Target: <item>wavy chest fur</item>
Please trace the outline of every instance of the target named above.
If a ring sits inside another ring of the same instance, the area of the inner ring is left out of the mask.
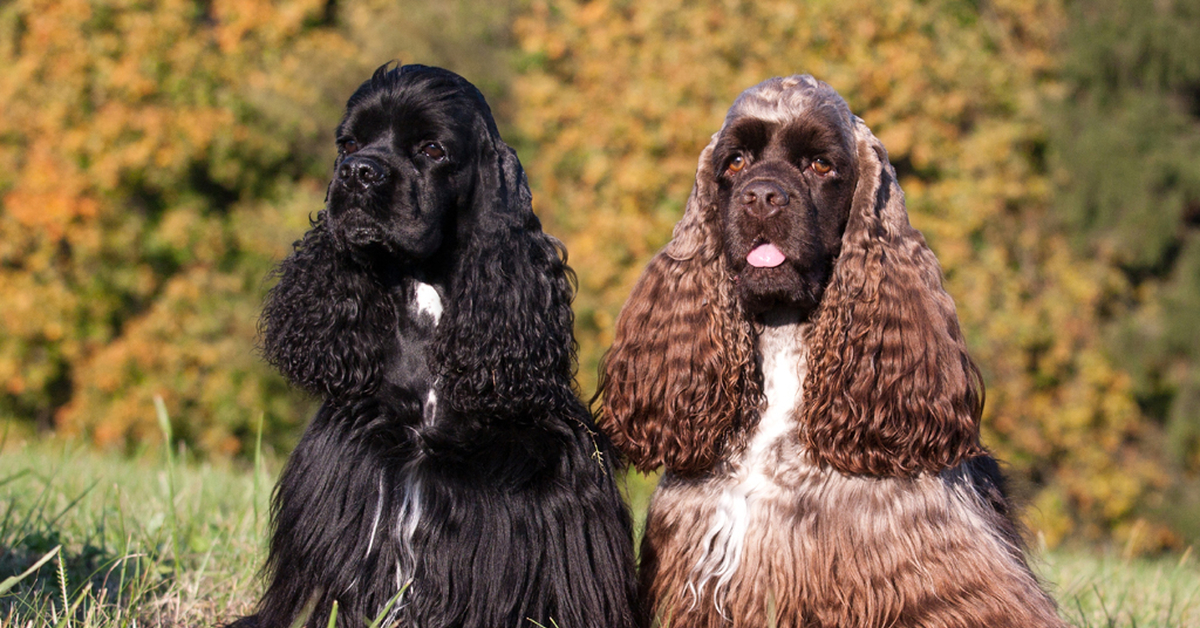
[[[780,483],[779,473],[785,468],[783,453],[798,446],[795,406],[801,401],[806,355],[800,327],[793,323],[765,326],[759,341],[766,406],[746,447],[726,465],[719,478],[711,481],[717,491],[708,520],[709,525],[699,546],[701,550],[688,583],[689,593],[696,599],[704,597],[706,590],[710,591],[715,605],[721,607],[720,600],[738,569],[750,535],[750,542],[759,531],[750,529],[750,522],[761,516],[756,511],[786,496],[786,491]]]
[[[421,496],[421,475],[418,457],[409,462],[393,480],[399,482],[398,513],[392,522],[384,522],[385,497],[390,492],[385,484],[386,471],[380,471],[377,502],[374,510],[365,558],[370,559],[377,545],[379,534],[389,534],[394,538],[397,548],[394,571],[396,592],[400,590],[415,574],[418,556],[414,548],[413,539],[423,515]],[[416,350],[406,351],[407,360],[398,366],[399,376],[395,377],[402,385],[417,388],[416,393],[423,401],[421,408],[421,424],[428,426],[436,422],[438,410],[437,380],[430,377],[430,369],[424,361],[424,343]],[[422,332],[418,337],[429,339],[433,337],[443,313],[443,300],[436,287],[419,280],[412,280],[407,287],[407,319]],[[388,619],[397,617],[403,606],[395,606]],[[413,342],[402,337],[400,342]]]
[[[665,475],[652,501],[643,548],[643,590],[657,616],[679,626],[837,626],[842,628],[888,626],[989,626],[1057,625],[1053,603],[1041,592],[1019,553],[996,532],[995,513],[977,494],[963,469],[908,479],[844,475],[810,465],[800,441],[798,419],[806,367],[802,327],[795,324],[766,325],[759,339],[765,403],[756,428],[741,451],[709,474],[695,479]]]

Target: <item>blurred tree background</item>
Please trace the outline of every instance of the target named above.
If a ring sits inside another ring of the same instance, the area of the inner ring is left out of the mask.
[[[833,85],[887,146],[908,197],[910,215],[939,256],[988,389],[985,441],[1006,461],[1030,500],[1029,523],[1050,542],[1112,540],[1147,551],[1200,540],[1200,121],[1200,0],[771,0],[686,3],[679,0],[449,0],[440,4],[375,0],[9,0],[0,6],[0,415],[19,430],[81,435],[102,447],[136,449],[159,438],[152,399],[163,396],[182,442],[210,456],[238,456],[252,446],[260,416],[267,442],[282,451],[294,442],[313,402],[287,387],[256,355],[253,338],[267,273],[320,208],[334,153],[332,132],[347,95],[389,58],[447,66],[481,86],[526,167],[546,229],[566,242],[581,284],[576,306],[583,393],[590,394],[620,306],[646,261],[668,240],[693,181],[697,157],[739,91],[775,74],[811,73]]]

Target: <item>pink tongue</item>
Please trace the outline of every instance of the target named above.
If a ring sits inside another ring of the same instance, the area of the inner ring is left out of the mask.
[[[759,246],[750,252],[747,257],[748,263],[752,266],[762,268],[770,268],[778,266],[785,261],[785,257],[777,247],[770,243],[766,243]]]

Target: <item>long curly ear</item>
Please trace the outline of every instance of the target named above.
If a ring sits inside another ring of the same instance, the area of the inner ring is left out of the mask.
[[[337,251],[325,220],[325,211],[320,211],[306,235],[294,245],[294,250],[272,273],[280,280],[268,293],[259,322],[260,348],[266,360],[281,371],[292,383],[320,397],[337,397],[348,393],[371,393],[380,382],[380,373],[393,349],[397,307],[385,288],[378,285],[364,269]]]
[[[907,476],[922,472],[936,473],[984,452],[979,444],[979,422],[984,394],[981,376],[968,355],[951,297],[943,290],[941,268],[922,235],[909,224],[902,193],[884,147],[861,121],[855,118],[859,175],[850,216],[833,276],[815,318],[804,394],[803,437],[816,461],[845,473],[881,476]]]
[[[437,360],[451,407],[482,416],[521,416],[548,405],[576,403],[573,382],[575,364],[572,309],[570,305],[574,292],[573,275],[566,263],[565,250],[559,241],[543,232],[532,210],[531,195],[524,172],[514,151],[493,131],[484,131],[473,200],[460,220],[459,239],[463,243],[450,289],[450,302],[438,332]]]
[[[693,474],[710,468],[742,422],[752,416],[758,388],[751,325],[738,309],[721,244],[711,164],[716,135],[700,156],[696,183],[681,221],[675,227],[673,240],[651,260],[622,309],[617,322],[615,342],[603,358],[598,396],[604,397],[597,420],[616,445],[637,468],[644,472],[663,466],[676,473]]]

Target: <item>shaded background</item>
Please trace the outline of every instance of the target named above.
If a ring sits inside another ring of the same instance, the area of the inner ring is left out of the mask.
[[[163,396],[178,440],[201,455],[236,458],[252,448],[261,419],[264,440],[282,454],[295,442],[314,402],[286,386],[255,354],[255,326],[269,271],[320,208],[335,152],[332,133],[346,98],[375,67],[391,59],[442,65],[465,75],[489,97],[504,136],[521,153],[546,229],[566,242],[581,286],[576,305],[582,393],[591,396],[599,357],[612,338],[614,318],[646,261],[667,241],[692,184],[697,157],[739,91],[770,76],[806,72],[831,83],[887,146],[907,195],[910,215],[940,258],[973,352],[988,385],[984,440],[1006,461],[1030,503],[1028,524],[1050,544],[1110,542],[1148,552],[1200,542],[1200,42],[1200,0],[757,0],[753,2],[461,0],[432,2],[365,0],[0,0],[0,416],[15,433],[58,433],[133,453],[161,439],[152,398]]]

